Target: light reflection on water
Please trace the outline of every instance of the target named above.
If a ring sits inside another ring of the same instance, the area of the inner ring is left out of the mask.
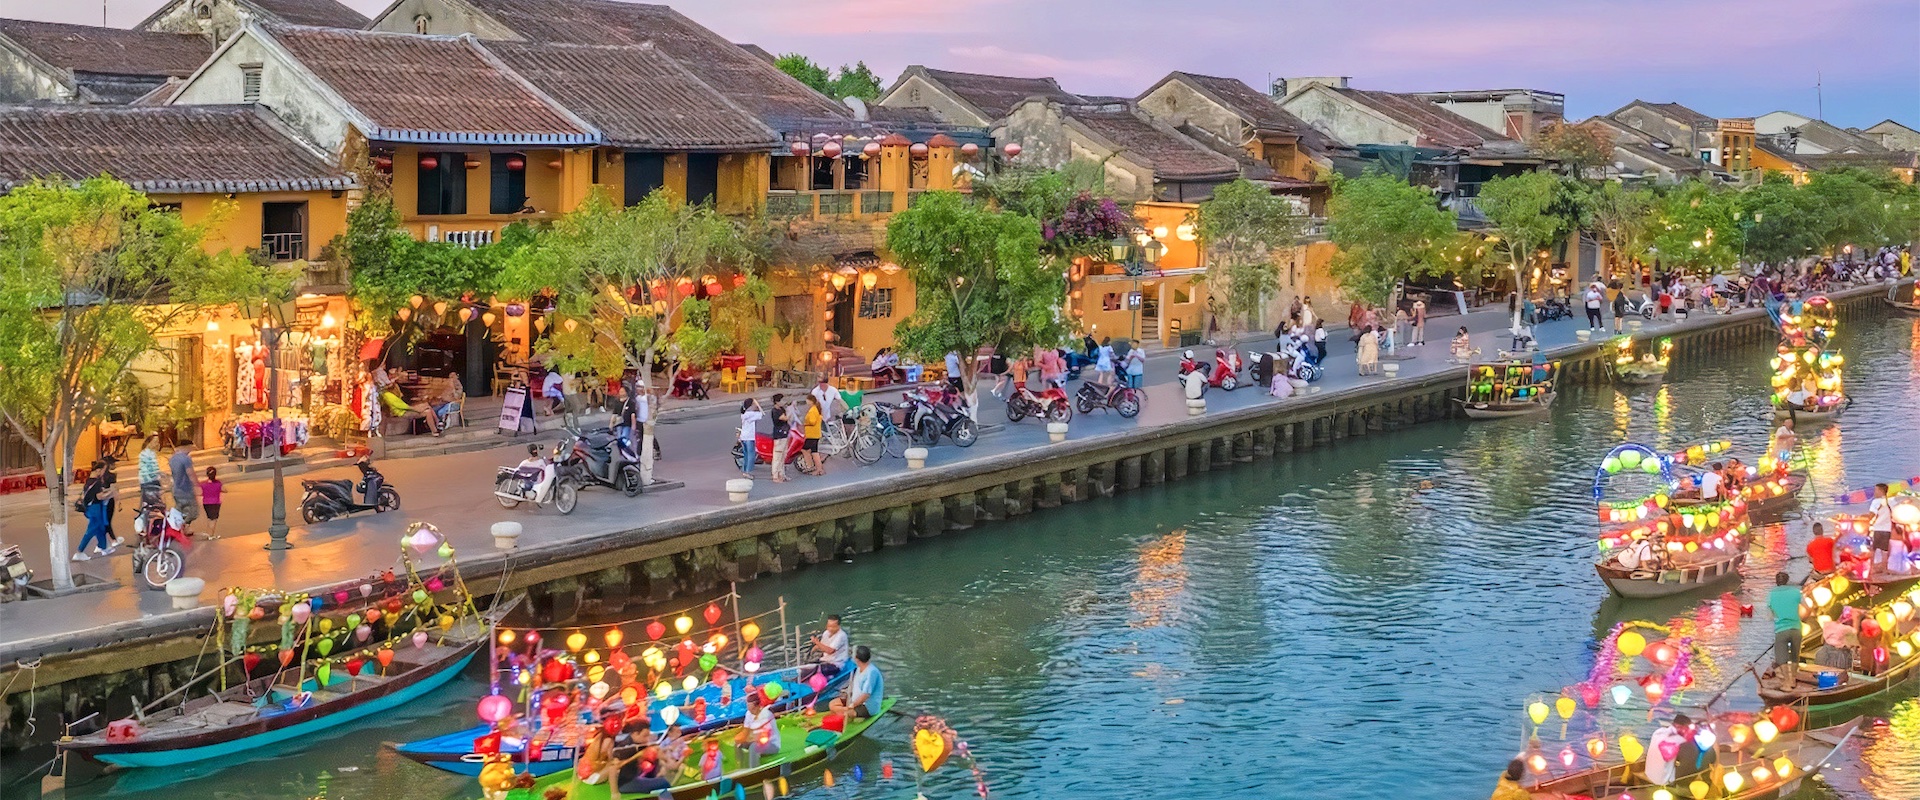
[[[1594,525],[1589,489],[1598,457],[1624,438],[1666,450],[1708,436],[1733,440],[1736,454],[1751,463],[1768,436],[1764,347],[1705,366],[1679,366],[1670,384],[1623,394],[1610,388],[1566,391],[1550,420],[1424,426],[1027,518],[743,586],[752,608],[783,595],[804,616],[844,613],[856,642],[873,646],[904,708],[942,713],[970,742],[996,798],[1183,796],[1443,799],[1482,796],[1525,736],[1522,708],[1530,694],[1552,695],[1587,674],[1595,641],[1621,620],[1649,619],[1696,638],[1698,690],[1716,691],[1771,642],[1763,592],[1782,566],[1799,575],[1808,518],[1762,530],[1735,602],[1762,606],[1751,620],[1711,596],[1629,604],[1608,597],[1592,571]],[[401,761],[375,746],[467,725],[478,686],[471,681],[441,694],[409,720],[364,726],[303,753],[228,769],[200,779],[173,774],[164,791],[208,798],[385,798],[429,800],[467,795],[467,782]],[[1803,503],[1811,513],[1830,509],[1822,499],[1886,476],[1920,474],[1920,452],[1892,433],[1920,424],[1915,322],[1858,322],[1843,331],[1856,403],[1843,424],[1801,434],[1818,456]],[[1889,718],[1857,742],[1822,792],[1851,800],[1920,798],[1920,714],[1911,685],[1862,711]],[[871,777],[884,756],[905,770],[906,721],[889,720],[835,769],[840,785],[827,790],[811,775],[794,786],[804,799],[912,798],[911,784],[852,784],[846,769],[859,762]],[[969,797],[966,772],[950,769],[927,782],[929,799]],[[72,795],[163,796],[99,781]]]

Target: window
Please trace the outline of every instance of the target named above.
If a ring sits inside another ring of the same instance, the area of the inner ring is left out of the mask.
[[[490,196],[489,209],[491,214],[517,214],[527,205],[526,182],[526,156],[518,153],[492,153],[490,159]],[[519,167],[513,167],[516,161]]]
[[[466,186],[465,153],[421,153],[418,157],[418,178],[416,212],[420,215],[466,215]]]
[[[1102,307],[1103,311],[1116,311],[1121,310],[1123,302],[1123,298],[1120,293],[1112,292],[1108,292],[1103,294]]]
[[[1170,302],[1174,304],[1184,304],[1192,302],[1191,293],[1191,287],[1182,286],[1180,287],[1172,287],[1172,298]]]
[[[260,100],[262,81],[262,66],[255,64],[242,66],[242,104],[256,104]]]
[[[788,156],[776,156],[769,159],[770,168],[769,177],[769,190],[791,191],[799,188],[792,176],[796,157]]]
[[[812,159],[811,182],[811,188],[816,191],[825,191],[835,189],[834,180],[834,166],[840,159],[823,157]]]
[[[261,252],[274,262],[299,260],[307,258],[307,250],[304,236],[306,227],[307,202],[267,202],[262,204],[262,221]]]
[[[194,14],[197,19],[206,20],[211,19],[212,15],[211,6],[209,3],[200,3],[195,6],[194,10]]]
[[[413,22],[415,33],[423,35],[429,33],[430,21],[430,16],[423,14],[414,16]]]
[[[625,166],[624,179],[624,203],[629,206],[636,205],[664,184],[666,155],[657,153],[647,153],[628,151],[624,157]]]
[[[893,314],[893,306],[894,288],[876,288],[862,291],[859,316],[863,318],[875,319],[890,318]]]
[[[870,160],[855,156],[842,159],[843,167],[843,187],[848,190],[858,190],[866,187],[868,172],[870,165]]]
[[[715,202],[719,183],[719,169],[720,155],[711,153],[694,153],[687,155],[686,199],[689,204],[698,204]]]

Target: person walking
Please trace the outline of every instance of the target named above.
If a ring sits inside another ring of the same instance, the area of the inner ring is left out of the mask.
[[[1424,346],[1424,335],[1427,318],[1427,307],[1423,299],[1417,299],[1412,306],[1411,322],[1412,328],[1410,345]]]
[[[219,479],[216,467],[209,466],[205,468],[205,478],[199,485],[201,506],[210,524],[208,539],[217,538],[217,522],[222,504],[223,484]]]
[[[1324,324],[1324,320],[1316,320],[1313,325],[1313,341],[1315,348],[1317,364],[1323,364],[1327,357],[1327,335]]]
[[[748,398],[742,402],[738,435],[742,449],[741,469],[744,476],[750,478],[757,455],[756,449],[757,425],[764,415],[756,398]]]
[[[1623,325],[1628,309],[1628,303],[1625,288],[1613,290],[1612,308],[1613,320],[1613,329],[1616,334],[1623,332]]]
[[[183,528],[196,520],[199,516],[199,502],[197,481],[194,472],[191,451],[192,440],[182,439],[175,448],[169,462],[174,505],[183,516]]]
[[[110,543],[107,529],[109,505],[106,496],[110,489],[110,474],[103,461],[95,461],[82,491],[82,497],[76,505],[86,519],[85,531],[70,559],[76,562],[90,561],[92,557],[110,555],[118,543]],[[93,551],[91,555],[87,552],[89,542],[93,542]]]
[[[789,409],[784,405],[784,394],[776,394],[771,398],[772,454],[771,472],[773,482],[788,482],[785,468],[790,449],[788,438],[791,431]]]
[[[823,430],[824,417],[818,398],[809,396],[802,423],[804,439],[803,448],[803,458],[809,459],[816,475],[824,474],[824,458],[820,455],[819,445]]]
[[[1377,336],[1373,327],[1367,326],[1361,329],[1357,343],[1358,347],[1356,359],[1359,374],[1364,376],[1373,374],[1379,363],[1379,350]]]

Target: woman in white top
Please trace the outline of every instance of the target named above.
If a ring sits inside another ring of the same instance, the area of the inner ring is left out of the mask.
[[[1104,386],[1112,386],[1114,376],[1114,354],[1109,338],[1103,338],[1096,352],[1095,378],[1096,382]]]
[[[750,769],[759,767],[761,756],[780,753],[781,748],[780,731],[773,711],[767,707],[758,693],[747,696],[747,710],[743,721],[742,742],[737,748]]]
[[[742,452],[741,470],[744,476],[751,478],[757,455],[757,424],[764,415],[756,399],[749,398],[743,401],[740,418],[739,439]]]

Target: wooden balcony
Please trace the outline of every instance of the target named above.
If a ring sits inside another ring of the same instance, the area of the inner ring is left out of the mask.
[[[895,209],[895,196],[893,192],[858,190],[837,190],[802,192],[777,190],[768,192],[766,210],[770,217],[786,219],[818,219],[853,218],[893,213]]]

